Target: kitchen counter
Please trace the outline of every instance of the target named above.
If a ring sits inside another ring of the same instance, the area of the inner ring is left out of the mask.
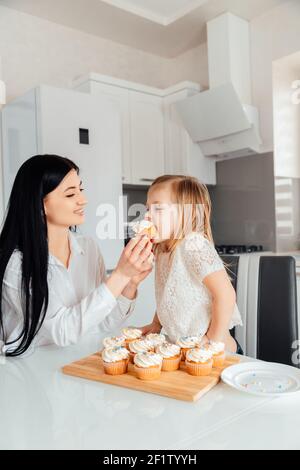
[[[288,398],[268,398],[252,396],[235,390],[221,383],[195,403],[185,402],[64,375],[61,371],[62,366],[97,351],[102,343],[98,335],[94,334],[88,336],[77,345],[64,348],[53,346],[39,348],[31,355],[22,359],[8,358],[0,363],[0,449],[154,449],[245,449],[262,448],[279,449],[300,448],[299,430],[300,426],[300,393]]]

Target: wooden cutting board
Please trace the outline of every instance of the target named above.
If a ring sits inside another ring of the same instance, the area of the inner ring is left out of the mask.
[[[204,377],[198,377],[192,376],[185,372],[185,365],[183,361],[179,370],[172,372],[162,372],[159,380],[149,381],[144,381],[136,378],[133,365],[129,363],[128,373],[116,376],[111,376],[104,373],[103,365],[100,351],[94,354],[65,366],[62,369],[63,373],[69,375],[110,384],[141,391],[160,395],[175,399],[195,402],[215,386],[219,381],[222,370],[229,366],[240,362],[239,356],[227,356],[223,369],[213,369],[211,375]]]

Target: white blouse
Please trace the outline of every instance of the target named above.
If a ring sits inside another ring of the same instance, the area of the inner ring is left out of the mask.
[[[51,344],[62,346],[76,343],[81,336],[94,329],[98,329],[104,332],[110,332],[120,327],[132,312],[135,302],[121,295],[116,299],[104,283],[106,276],[105,265],[97,244],[93,239],[69,232],[71,255],[68,269],[55,257],[49,252],[48,280],[49,296],[49,303],[45,319],[31,346],[31,350],[36,346]],[[23,316],[21,305],[21,265],[22,253],[15,249],[8,263],[4,276],[2,292],[2,309],[4,320],[4,326],[8,341],[15,339],[22,330]],[[2,341],[2,355],[9,349],[14,349],[18,343],[4,346]]]
[[[214,245],[198,232],[193,232],[178,244],[171,260],[169,253],[162,253],[158,255],[156,260],[155,283],[157,314],[164,331],[169,337],[171,341],[176,341],[180,336],[198,335],[203,336],[210,326],[212,301],[210,292],[203,283],[204,278],[210,274],[225,269],[222,261],[215,249]],[[230,329],[238,325],[242,325],[241,317],[237,305],[235,306],[230,324]]]

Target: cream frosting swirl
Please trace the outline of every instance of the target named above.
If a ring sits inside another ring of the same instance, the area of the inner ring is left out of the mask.
[[[165,336],[164,334],[152,333],[148,333],[150,334],[146,335],[146,339],[150,341],[153,345],[155,347],[165,342],[166,340]]]
[[[151,352],[143,352],[135,355],[134,359],[134,363],[139,367],[145,368],[153,366],[161,366],[162,362],[162,356],[159,354]]]
[[[163,358],[167,358],[179,356],[180,354],[180,346],[178,346],[178,345],[166,342],[164,342],[156,347],[156,352],[162,356]]]
[[[214,355],[221,353],[225,351],[225,344],[222,342],[213,342],[211,341],[208,345],[208,347],[207,347],[212,353]]]
[[[122,331],[123,337],[124,335],[126,339],[137,339],[141,338],[142,334],[142,332],[140,329],[134,328],[123,328]]]
[[[147,220],[143,219],[145,220],[138,221],[133,223],[132,226],[132,230],[136,233],[140,233],[144,230],[146,230],[153,227],[153,223],[151,221]]]
[[[125,336],[123,335],[120,336],[110,337],[103,338],[103,344],[104,348],[106,348],[118,346],[123,346],[125,343]]]
[[[135,340],[129,343],[129,347],[130,351],[134,353],[145,352],[150,351],[153,347],[152,342],[146,339],[142,339],[140,340]]]
[[[211,351],[207,349],[199,348],[193,348],[186,352],[186,360],[189,361],[197,363],[204,363],[211,359],[213,355]]]
[[[177,341],[177,345],[178,345],[182,348],[192,348],[200,345],[201,339],[199,336],[181,336]]]
[[[127,349],[119,346],[115,347],[105,348],[102,352],[102,358],[104,362],[115,362],[123,360],[128,358],[129,357],[129,353]]]
[[[144,231],[146,231],[147,232],[149,236],[154,237],[157,233],[157,231],[155,225],[150,221],[145,219],[140,221],[135,222],[131,225],[132,229],[135,234],[140,234]]]

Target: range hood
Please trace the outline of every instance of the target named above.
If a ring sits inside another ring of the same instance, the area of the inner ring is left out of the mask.
[[[226,13],[208,23],[208,47],[209,67],[210,89],[196,94],[177,103],[176,107],[182,119],[184,125],[194,142],[198,142],[205,156],[221,159],[241,157],[260,152],[262,142],[259,131],[259,118],[257,109],[251,105],[250,52],[249,23],[229,13]]]

